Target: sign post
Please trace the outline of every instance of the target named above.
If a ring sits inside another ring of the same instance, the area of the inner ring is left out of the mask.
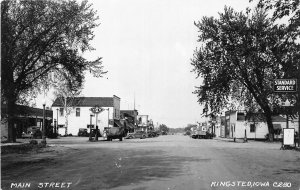
[[[274,92],[281,93],[297,93],[297,91],[300,91],[298,88],[297,90],[297,79],[275,79],[274,82],[274,87],[273,85]],[[286,117],[287,117],[286,129],[288,129],[289,125],[288,120],[289,116],[287,113]],[[283,139],[282,146],[284,149],[285,144],[284,142],[287,137],[286,138],[284,134]],[[300,133],[300,113],[298,113],[299,126],[298,127]],[[282,106],[289,107],[293,105],[289,105],[285,104]],[[298,145],[299,147],[300,140],[300,136],[299,134],[299,140]],[[298,93],[298,96],[300,96],[300,93]],[[294,138],[294,132],[293,134],[293,140]],[[296,105],[300,103],[298,102],[297,102]],[[289,133],[290,132],[285,132],[287,133]],[[297,111],[300,112],[300,110]],[[285,129],[283,130],[285,131]],[[299,97],[298,98],[299,100]]]
[[[96,142],[98,139],[98,125],[97,127],[98,114],[102,112],[103,110],[104,112],[104,109],[100,107],[96,106],[92,108],[90,108],[90,111],[94,114],[96,114],[96,125],[95,130],[96,128],[95,137]],[[92,140],[91,136],[92,130],[91,128],[90,133],[90,139],[88,140]]]
[[[294,145],[294,137],[295,129],[291,128],[287,129],[289,128],[285,128],[284,130],[283,128],[283,145],[286,146],[284,145],[290,146]]]

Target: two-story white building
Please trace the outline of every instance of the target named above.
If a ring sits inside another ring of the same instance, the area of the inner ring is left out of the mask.
[[[111,127],[120,125],[120,97],[113,95],[113,97],[77,97],[74,99],[67,99],[68,110],[69,109],[71,110],[68,116],[68,126],[66,126],[66,114],[64,106],[64,98],[57,98],[52,105],[53,115],[53,119],[55,119],[58,125],[58,133],[61,135],[71,134],[76,136],[78,133],[80,128],[89,130],[90,124],[94,127],[97,125],[100,130],[101,135],[105,127]],[[91,108],[98,107],[103,108],[103,111],[97,115],[91,112]]]

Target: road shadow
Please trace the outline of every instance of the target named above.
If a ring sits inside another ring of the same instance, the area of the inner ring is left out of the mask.
[[[165,152],[161,150],[124,149],[112,148],[96,148],[94,149],[84,149],[68,151],[55,155],[51,155],[51,159],[42,158],[39,160],[30,161],[27,157],[27,162],[19,158],[17,162],[12,161],[10,165],[2,168],[2,189],[9,187],[12,182],[26,182],[32,184],[32,189],[36,189],[39,182],[72,182],[71,189],[78,189],[82,190],[89,189],[109,189],[117,187],[138,184],[144,181],[155,180],[163,180],[184,174],[183,166],[190,162],[209,162],[209,159],[197,159],[189,157],[169,155]]]

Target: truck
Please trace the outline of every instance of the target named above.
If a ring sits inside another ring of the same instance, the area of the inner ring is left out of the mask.
[[[191,137],[195,139],[211,139],[213,138],[213,134],[210,133],[206,126],[198,126],[194,128],[193,128],[191,132]]]
[[[121,141],[123,140],[124,134],[125,132],[124,127],[107,127],[104,129],[104,133],[107,139],[107,141],[112,141],[112,139],[119,139]]]

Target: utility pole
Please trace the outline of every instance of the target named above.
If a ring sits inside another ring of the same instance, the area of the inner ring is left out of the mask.
[[[42,138],[42,144],[46,146],[46,132],[45,117],[45,103],[43,103],[43,123]]]
[[[298,109],[298,147],[300,147],[300,64],[298,59],[297,64],[297,69],[298,73],[297,77],[298,75],[297,82],[297,92],[298,92],[296,101],[296,105]]]
[[[55,109],[57,110],[57,124],[56,127],[55,125],[56,129],[58,135],[58,124],[59,126],[58,121],[58,116],[59,108]]]

